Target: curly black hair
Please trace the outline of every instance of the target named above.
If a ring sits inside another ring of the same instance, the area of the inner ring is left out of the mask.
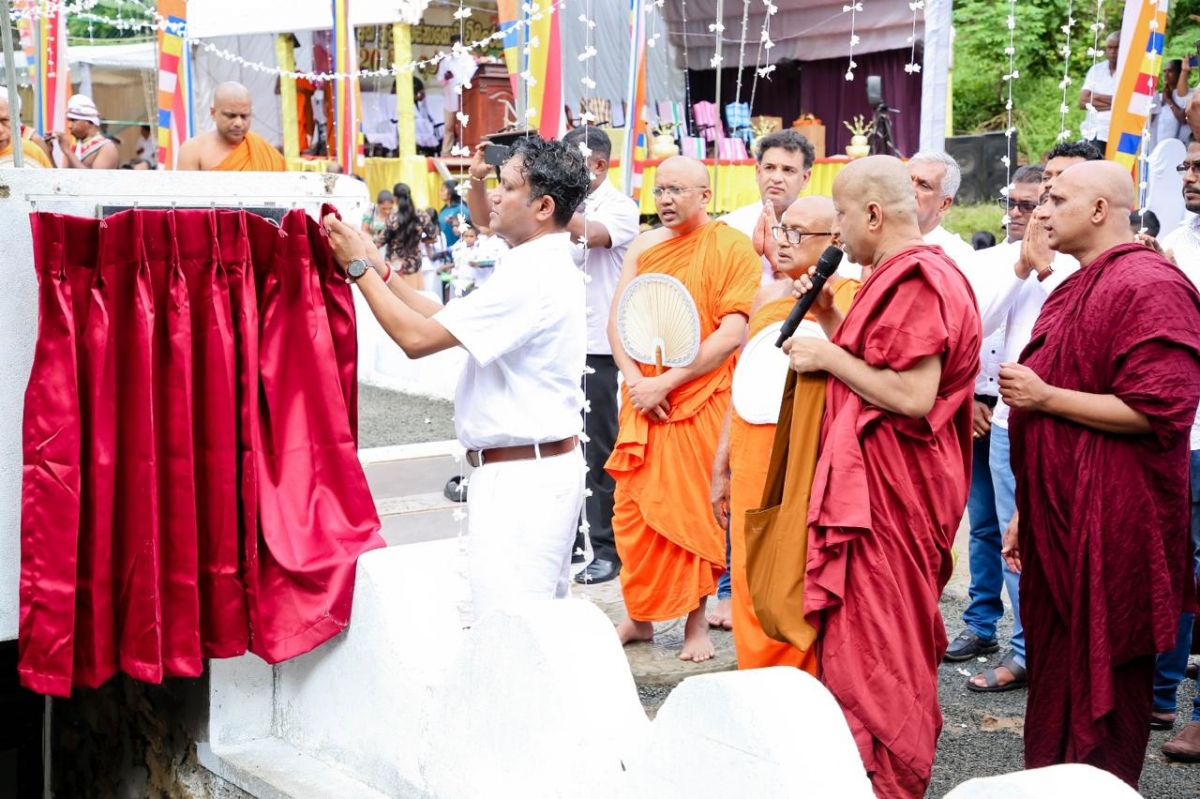
[[[759,139],[755,151],[756,160],[761,163],[764,154],[769,150],[775,148],[780,148],[792,153],[801,151],[805,169],[810,169],[815,163],[815,148],[806,137],[796,131],[789,128],[768,134]]]
[[[509,158],[520,156],[521,160],[518,171],[529,185],[531,201],[547,195],[554,201],[553,219],[558,226],[565,227],[578,207],[587,195],[591,180],[588,168],[577,146],[573,147],[560,141],[547,141],[536,135],[521,137],[511,146]]]
[[[1083,140],[1063,142],[1058,144],[1049,152],[1047,160],[1063,157],[1068,158],[1082,158],[1088,161],[1104,160],[1104,154],[1093,143]]]
[[[386,249],[388,258],[401,264],[402,273],[409,274],[420,269],[419,245],[422,237],[422,232],[418,213],[414,207],[409,187],[402,183],[396,185],[394,195],[396,205],[393,213],[386,222],[381,239],[383,245]]]

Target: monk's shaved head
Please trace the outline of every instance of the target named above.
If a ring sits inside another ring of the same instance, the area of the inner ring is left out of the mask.
[[[836,212],[832,199],[823,195],[813,195],[799,198],[792,203],[785,213],[784,218],[788,220],[795,220],[795,224],[801,225],[811,230],[830,230],[835,220]]]
[[[814,195],[796,199],[787,209],[778,222],[785,232],[782,237],[777,237],[777,255],[774,266],[776,270],[794,279],[805,273],[810,266],[814,265],[824,250],[834,242],[833,232],[836,214],[833,201],[824,195]],[[801,234],[799,243],[793,245],[787,235]]]
[[[248,88],[242,84],[232,81],[222,83],[217,86],[214,92],[214,105],[218,105],[225,102],[251,101],[252,97]]]
[[[218,135],[230,146],[240,145],[250,130],[252,119],[252,98],[248,89],[242,84],[235,82],[226,82],[217,86],[214,92],[211,113]]]
[[[680,233],[685,233],[708,222],[706,207],[711,195],[708,170],[700,160],[682,156],[673,156],[660,163],[655,175],[655,202],[660,220],[665,227]]]
[[[1130,241],[1132,237],[1128,222],[1130,211],[1137,199],[1130,174],[1125,168],[1112,161],[1087,161],[1070,166],[1059,175],[1047,191],[1047,200],[1035,213],[1047,232],[1048,242],[1052,248],[1075,257],[1085,266],[1098,255],[1116,245]]]
[[[905,164],[893,156],[873,156],[850,162],[836,177],[833,186],[833,201],[837,214],[835,231],[839,234],[842,247],[854,262],[867,266],[876,264],[881,256],[889,253],[902,243],[911,244],[921,242],[916,200],[909,171]]]
[[[708,188],[709,184],[709,174],[707,168],[700,160],[682,155],[676,155],[665,159],[659,166],[656,174],[684,181],[683,185]]]

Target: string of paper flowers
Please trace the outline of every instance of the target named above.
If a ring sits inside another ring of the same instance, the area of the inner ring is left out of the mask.
[[[908,40],[911,48],[910,53],[910,61],[904,67],[906,73],[910,74],[919,73],[921,69],[921,65],[916,61],[916,49],[918,18],[919,12],[925,8],[925,4],[924,0],[915,0],[908,4],[913,13],[911,34]]]
[[[1061,28],[1066,37],[1061,50],[1063,57],[1063,76],[1059,85],[1062,92],[1060,107],[1060,130],[1057,136],[1057,141],[1061,142],[1071,138],[1072,134],[1066,123],[1068,113],[1070,109],[1068,102],[1068,90],[1072,83],[1070,75],[1071,45],[1072,30],[1076,22],[1073,16],[1073,0],[1068,0],[1067,21]]]
[[[760,33],[759,45],[755,63],[762,64],[762,56],[764,48],[769,53],[770,49],[774,47],[774,43],[770,37],[771,18],[778,12],[778,7],[770,0],[763,0],[765,11],[763,23]],[[776,68],[775,64],[766,64],[757,68],[755,78],[752,84],[749,107],[753,110],[758,78],[768,77]]]
[[[1106,26],[1104,20],[1104,0],[1096,0],[1096,18],[1090,27],[1093,33],[1093,45],[1087,49],[1087,55],[1092,58],[1092,67],[1097,63],[1103,50],[1100,45],[1100,37]],[[1088,119],[1094,118],[1097,110],[1090,99],[1085,107],[1088,113]],[[1085,138],[1089,138],[1090,130],[1081,129],[1081,135]],[[1084,128],[1088,127],[1086,120]]]
[[[1013,84],[1019,77],[1019,72],[1016,67],[1015,49],[1016,11],[1017,0],[1009,0],[1009,9],[1006,22],[1009,33],[1009,42],[1005,50],[1008,60],[1008,72],[1002,76],[1007,86],[1006,117],[1005,135],[1006,139],[1005,154],[1000,158],[1006,169],[1006,178],[1002,193],[1007,197],[1012,175],[1012,138],[1016,131],[1013,121]],[[1004,226],[1008,225],[1010,220],[1006,209],[1002,222]]]
[[[848,81],[853,81],[855,77],[854,72],[858,64],[854,61],[854,50],[861,40],[856,33],[856,14],[864,9],[862,2],[858,0],[854,0],[850,4],[843,6],[843,13],[850,13],[850,29],[849,52],[848,68],[844,79]]]

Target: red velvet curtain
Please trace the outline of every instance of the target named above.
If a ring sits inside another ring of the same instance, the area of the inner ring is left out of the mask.
[[[31,215],[39,294],[39,332],[25,404],[19,677],[26,688],[65,697],[73,686],[97,687],[119,669],[145,682],[201,674],[203,658],[255,653],[272,663],[307,652],[344,628],[349,621],[356,560],[361,553],[383,545],[377,515],[356,451],[356,344],[353,302],[349,287],[337,275],[321,227],[301,211],[291,211],[279,226],[244,211],[132,210],[99,220],[42,213]]]

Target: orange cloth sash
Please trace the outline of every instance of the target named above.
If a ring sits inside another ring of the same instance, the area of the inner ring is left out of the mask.
[[[247,132],[243,141],[218,165],[214,167],[214,171],[281,172],[287,170],[285,158],[263,138],[252,132]]]
[[[23,168],[54,168],[54,165],[43,148],[29,139],[22,138]],[[13,167],[13,150],[11,140],[8,146],[0,150],[0,167]]]
[[[675,389],[668,397],[671,409],[667,423],[652,423],[635,410],[624,392],[617,440],[606,468],[616,481],[613,530],[623,565],[621,576],[624,599],[630,618],[641,621],[662,621],[682,616],[698,607],[701,599],[714,592],[725,561],[724,533],[714,520],[709,499],[711,468],[730,393],[734,361],[732,357],[711,372]],[[719,222],[711,222],[692,232],[648,248],[640,257],[638,274],[667,274],[681,280],[695,301],[699,312],[702,341],[716,331],[725,315],[738,314],[747,317],[761,279],[761,261],[744,235]],[[655,368],[642,365],[643,375],[652,376]]]

